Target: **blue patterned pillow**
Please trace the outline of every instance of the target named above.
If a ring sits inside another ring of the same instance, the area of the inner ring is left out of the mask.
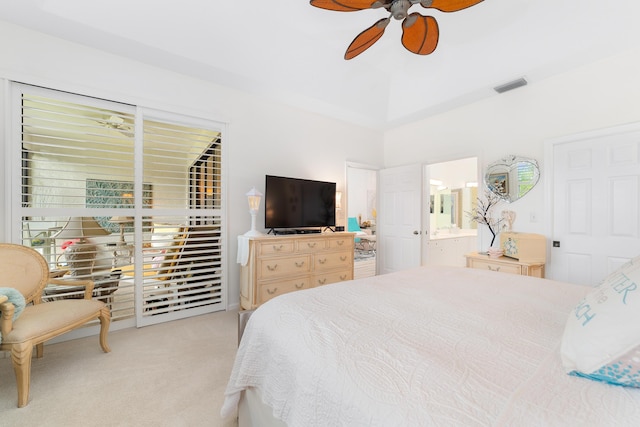
[[[0,287],[0,295],[4,295],[8,297],[8,302],[12,303],[15,307],[14,315],[13,320],[15,321],[19,316],[25,307],[25,299],[23,295],[16,289],[7,287]]]
[[[8,302],[12,303],[15,307],[14,315],[13,318],[13,322],[17,319],[24,309],[25,307],[25,300],[22,294],[17,290],[13,288],[4,287],[0,287],[0,295],[6,295],[8,298]],[[2,337],[0,335],[0,343]]]
[[[570,374],[623,386],[640,387],[640,255],[611,274],[582,300],[578,304],[570,314],[564,332],[561,349],[562,361],[566,371]]]

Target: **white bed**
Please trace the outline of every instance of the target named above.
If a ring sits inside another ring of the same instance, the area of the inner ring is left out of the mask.
[[[228,386],[222,417],[234,416],[240,402],[240,426],[424,426],[640,426],[640,389],[616,386],[566,374],[561,363],[560,346],[568,314],[591,288],[534,278],[456,267],[422,267],[417,269],[324,286],[283,295],[268,302],[255,311],[246,326]]]

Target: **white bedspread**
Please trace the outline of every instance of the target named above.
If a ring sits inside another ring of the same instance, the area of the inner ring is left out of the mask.
[[[397,273],[335,284],[287,294],[271,300],[255,311],[246,328],[227,389],[222,415],[227,416],[234,412],[242,390],[255,386],[277,417],[293,427],[335,426],[640,426],[640,390],[612,386],[565,374],[560,363],[559,346],[568,312],[590,288],[546,280],[472,269],[449,267],[423,267]]]

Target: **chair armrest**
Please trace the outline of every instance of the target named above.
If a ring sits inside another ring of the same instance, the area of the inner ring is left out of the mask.
[[[15,310],[14,304],[8,301],[7,303],[8,297],[3,295],[0,298],[0,334],[3,336],[7,335],[13,328],[13,318]]]
[[[72,287],[85,286],[84,299],[88,300],[92,299],[94,287],[94,281],[89,279],[61,279],[49,278],[47,283],[56,285],[67,286],[74,286]]]

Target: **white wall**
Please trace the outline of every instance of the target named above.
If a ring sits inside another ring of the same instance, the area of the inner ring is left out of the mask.
[[[264,174],[272,174],[337,182],[338,190],[345,190],[345,161],[349,160],[370,164],[382,164],[382,135],[377,132],[292,108],[234,90],[160,69],[47,36],[0,21],[0,151],[4,160],[9,139],[2,120],[7,103],[6,83],[9,79],[31,84],[213,120],[229,124],[223,140],[228,158],[226,174],[228,195],[227,214],[229,304],[237,306],[239,297],[239,267],[235,262],[237,247],[236,236],[250,229],[250,218],[245,194],[253,186],[264,192]],[[0,242],[9,240],[7,184],[0,177]],[[263,205],[258,217],[258,228],[264,227]]]
[[[561,136],[640,121],[640,48],[539,82],[531,82],[527,86],[430,118],[408,124],[385,133],[385,167],[416,163],[430,163],[477,155],[484,166],[509,154],[520,155],[535,158],[541,166],[541,182],[522,199],[498,209],[511,209],[518,213],[513,230],[546,234],[545,216],[550,208],[545,206],[544,183],[545,175],[544,148],[548,141]],[[531,222],[531,214],[535,214],[537,221]]]
[[[349,187],[347,205],[347,217],[361,218],[362,221],[376,220],[373,216],[373,209],[376,209],[377,185],[377,171],[369,169],[365,169],[349,167],[347,171],[347,178]]]

